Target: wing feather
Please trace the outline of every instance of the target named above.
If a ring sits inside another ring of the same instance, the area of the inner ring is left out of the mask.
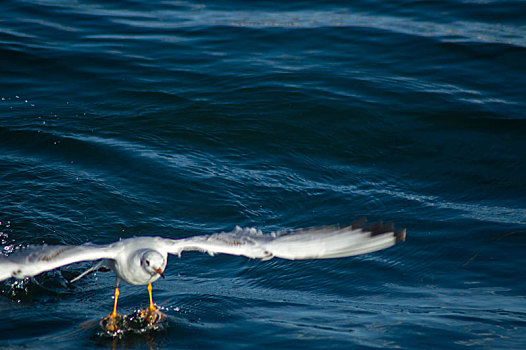
[[[339,258],[368,253],[391,247],[397,243],[405,240],[405,230],[394,231],[392,223],[384,226],[381,222],[368,228],[361,228],[361,223],[345,227],[332,226],[267,234],[255,229],[244,229],[237,227],[233,232],[193,237],[178,240],[158,238],[154,241],[163,244],[152,246],[172,254],[180,255],[184,251],[198,251],[205,252],[211,255],[220,254],[238,255],[256,259],[267,260],[275,257],[293,260]],[[116,259],[130,239],[103,246],[99,245],[87,244],[79,246],[31,246],[7,257],[0,257],[0,281],[13,277],[21,279],[29,276],[33,276],[63,266],[83,261],[110,259]]]
[[[64,246],[52,245],[30,246],[7,257],[0,257],[0,281],[13,277],[21,279],[30,276],[34,276],[46,271],[52,270],[59,267],[83,261],[106,259],[113,259],[119,251],[111,245],[101,246],[102,245],[85,244],[80,246]]]
[[[284,232],[278,232],[267,235],[258,230],[237,228],[233,232],[194,237],[176,240],[166,239],[168,253],[180,255],[184,251],[198,251],[205,252],[211,255],[224,254],[238,255],[265,260],[275,257],[292,260],[339,258],[368,253],[391,247],[397,243],[405,240],[405,230],[394,231],[392,224],[384,225],[380,223],[367,228],[362,228],[355,225],[344,227],[332,226]]]

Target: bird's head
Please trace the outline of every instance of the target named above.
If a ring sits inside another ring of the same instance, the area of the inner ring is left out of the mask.
[[[149,251],[144,252],[142,256],[140,261],[142,268],[148,272],[151,276],[155,276],[157,274],[164,278],[163,272],[166,265],[165,259],[162,254],[156,251],[152,250],[147,250]]]

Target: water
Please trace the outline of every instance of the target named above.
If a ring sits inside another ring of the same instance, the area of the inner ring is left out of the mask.
[[[114,279],[111,273],[98,273],[68,286],[66,278],[90,265],[71,266],[22,283],[12,280],[0,283],[0,348],[130,348],[255,349],[429,348],[522,349],[526,343],[526,284],[524,277],[526,238],[526,65],[526,8],[522,1],[427,1],[297,2],[87,1],[2,1],[0,30],[0,239],[5,254],[29,244],[107,243],[131,236],[158,235],[174,238],[232,230],[237,224],[269,231],[349,222],[362,216],[394,222],[408,231],[407,242],[384,251],[354,258],[319,261],[254,261],[243,258],[192,253],[170,258],[166,279],[154,283],[154,299],[168,317],[165,329],[115,340],[100,335],[98,322],[111,311]],[[146,287],[122,285],[119,312],[127,314],[148,304]]]

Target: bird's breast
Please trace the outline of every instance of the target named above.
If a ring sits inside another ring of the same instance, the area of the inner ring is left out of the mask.
[[[117,277],[126,282],[135,285],[146,285],[155,281],[160,277],[158,274],[152,276],[146,271],[142,268],[140,264],[140,260],[132,259],[132,261],[126,260],[114,260],[111,267],[117,276]]]

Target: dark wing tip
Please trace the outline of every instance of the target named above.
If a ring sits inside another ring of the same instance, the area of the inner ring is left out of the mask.
[[[351,228],[354,230],[362,228],[365,223],[367,222],[367,218],[365,217],[361,217],[357,219],[351,224]]]
[[[396,239],[396,243],[404,242],[406,238],[406,228],[395,231],[394,228],[394,223],[391,222],[384,225],[382,221],[379,221],[366,227],[362,227],[366,220],[365,218],[360,218],[353,223],[352,226],[353,229],[357,229],[362,228],[364,232],[365,231],[369,232],[372,237],[390,232],[394,233]]]
[[[404,242],[406,238],[406,230],[405,228],[398,231],[396,231],[395,234],[396,239],[396,243]]]
[[[364,228],[363,230],[369,232],[373,237],[382,234],[392,232],[394,231],[394,225],[392,222],[384,225],[382,221],[378,221],[378,222],[369,226]]]

